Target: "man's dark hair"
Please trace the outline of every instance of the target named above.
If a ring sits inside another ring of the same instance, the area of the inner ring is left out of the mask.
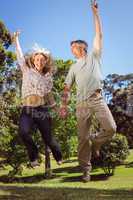
[[[83,40],[74,40],[73,42],[72,40],[70,44],[71,46],[75,43],[80,44],[84,44],[86,46],[85,50],[87,53],[88,46],[87,42]]]

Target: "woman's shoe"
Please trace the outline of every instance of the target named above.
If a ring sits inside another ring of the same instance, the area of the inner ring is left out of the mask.
[[[56,162],[58,163],[56,164],[60,165],[64,162],[61,160]]]
[[[31,167],[34,167],[32,168],[37,167],[41,164],[39,164],[38,161],[38,160],[33,161],[31,163]]]

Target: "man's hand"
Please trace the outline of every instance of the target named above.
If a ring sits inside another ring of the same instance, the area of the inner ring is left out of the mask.
[[[65,119],[68,115],[68,110],[67,105],[62,105],[60,108],[59,114],[60,118]]]
[[[18,38],[21,32],[19,29],[18,31],[14,32],[12,36],[12,43],[15,43],[17,38]]]
[[[97,4],[96,0],[95,0],[91,2],[91,7],[94,15],[97,15],[98,13],[98,2]]]

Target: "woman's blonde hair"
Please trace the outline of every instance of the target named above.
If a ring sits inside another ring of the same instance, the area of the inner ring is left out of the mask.
[[[43,69],[44,76],[47,72],[49,72],[54,73],[55,69],[55,66],[54,61],[51,55],[49,54],[45,54],[42,52],[34,52],[36,53],[26,54],[25,56],[25,60],[26,64],[29,68],[33,68],[35,67],[34,62],[34,60],[35,56],[40,54],[44,56],[47,61]]]

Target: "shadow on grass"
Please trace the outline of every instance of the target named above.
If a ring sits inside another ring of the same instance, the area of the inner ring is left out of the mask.
[[[0,182],[3,183],[38,183],[45,180],[48,180],[43,173],[41,173],[39,174],[33,175],[33,176],[17,177],[9,177],[6,175],[0,176]],[[60,176],[61,175],[53,174],[51,178],[48,179],[50,179],[59,178]]]
[[[69,167],[62,167],[54,169],[53,170],[54,173],[64,173],[62,172],[69,173],[82,173],[82,171],[80,167],[81,166],[72,166],[74,167],[71,166]],[[94,169],[91,171],[96,172],[98,171],[98,168],[92,168]]]
[[[42,181],[47,180],[49,179],[45,177],[44,174],[38,174],[36,175],[24,177],[12,177],[14,178],[9,177],[6,175],[0,176],[0,182],[3,183],[38,183]],[[81,182],[81,179],[83,177],[78,175],[76,176],[67,177],[67,174],[66,177],[60,176],[62,175],[53,174],[51,178],[49,178],[50,180],[53,179],[59,178],[61,179],[60,182]],[[109,179],[109,176],[108,176],[104,174],[100,174],[96,175],[91,175],[91,181],[105,181]]]
[[[48,179],[56,179],[56,178],[60,179],[60,182],[77,182],[81,181],[81,176],[78,174],[81,174],[82,176],[81,170],[79,166],[75,166],[73,167],[65,167],[53,169],[52,174],[53,175],[49,178],[46,178],[44,173],[40,173],[29,176],[21,176],[9,177],[8,175],[4,175],[0,176],[0,182],[3,183],[38,183],[42,181],[44,181]],[[91,180],[94,181],[101,181],[106,180],[110,177],[104,174],[98,174],[96,175],[91,175]],[[93,172],[95,172],[98,170],[94,169]],[[72,176],[69,175],[69,176],[66,174],[72,174]],[[65,175],[63,174],[62,176],[62,173],[66,173]],[[77,175],[74,175],[74,173],[77,173]]]
[[[64,173],[62,172],[69,173],[80,173],[81,171],[80,166],[73,166],[75,167],[69,166],[71,167],[62,167],[54,169],[53,170],[54,173]]]
[[[84,188],[66,188],[68,187],[62,188],[52,188],[36,187],[32,186],[28,187],[6,186],[0,186],[0,199],[3,200],[20,200],[24,199],[29,200],[59,200],[57,199],[66,200],[112,200],[131,200],[133,196],[133,190],[115,189],[106,190],[104,189]]]
[[[108,176],[104,174],[100,174],[96,175],[91,175],[91,181],[104,181],[108,180],[110,176]],[[60,182],[81,182],[82,178],[82,176],[72,176],[70,177],[71,176],[62,178],[62,181]]]
[[[133,168],[133,162],[129,162],[131,163],[128,163],[124,166],[127,168]]]
[[[64,163],[69,163],[78,162],[78,160],[76,159],[69,159],[71,160],[66,160],[62,162]]]

